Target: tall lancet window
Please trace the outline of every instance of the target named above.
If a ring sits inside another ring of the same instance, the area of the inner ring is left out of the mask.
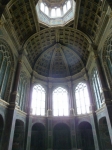
[[[56,116],[68,116],[69,115],[68,110],[68,94],[67,90],[61,87],[56,88],[53,92],[53,115]]]
[[[77,114],[85,114],[90,112],[90,101],[88,92],[87,85],[84,83],[79,83],[76,88],[75,91],[76,104],[77,108]]]
[[[34,115],[39,115],[44,116],[45,114],[45,94],[46,94],[45,90],[42,86],[38,84],[39,85],[35,85],[33,88],[32,97],[32,105],[31,103],[32,113]]]
[[[102,101],[102,90],[100,81],[99,77],[98,72],[95,68],[93,71],[92,77],[92,81],[94,93],[96,102],[97,109],[99,109],[101,107]]]
[[[112,37],[107,41],[106,50],[106,59],[108,68],[111,76],[112,76]]]

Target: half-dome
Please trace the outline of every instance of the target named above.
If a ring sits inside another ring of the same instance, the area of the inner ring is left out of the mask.
[[[43,76],[57,78],[61,78],[69,76],[73,76],[74,74],[78,73],[82,70],[84,66],[80,58],[74,51],[67,47],[60,44],[55,44],[55,45],[51,47],[42,53],[39,58],[37,58],[34,69],[37,73]]]

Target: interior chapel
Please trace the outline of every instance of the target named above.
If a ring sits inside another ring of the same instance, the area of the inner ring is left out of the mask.
[[[0,150],[112,150],[112,0],[0,0]]]

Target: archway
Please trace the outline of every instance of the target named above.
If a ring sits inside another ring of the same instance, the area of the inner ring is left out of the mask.
[[[88,150],[95,150],[94,142],[92,130],[91,124],[87,122],[83,122],[79,124],[78,129],[78,138],[77,136],[78,142],[78,147],[79,149]]]
[[[65,124],[64,123],[60,123],[56,125],[53,130],[53,150],[67,150],[71,149],[71,142],[70,131],[69,127]]]
[[[12,150],[24,150],[24,123],[20,120],[17,119],[15,125],[14,136],[13,141]]]
[[[99,122],[99,126],[100,138],[102,149],[103,150],[108,150],[106,149],[111,150],[112,150],[112,146],[109,133],[107,124],[106,117],[104,117],[100,119]]]
[[[34,124],[32,128],[31,141],[31,146],[30,150],[45,150],[45,128],[41,123],[37,123],[35,124]]]
[[[0,145],[1,147],[2,136],[4,123],[3,120],[3,118],[0,114]]]

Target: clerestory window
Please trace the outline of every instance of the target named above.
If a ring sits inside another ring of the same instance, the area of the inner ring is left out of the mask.
[[[88,92],[87,85],[84,83],[79,83],[76,88],[75,91],[76,104],[77,108],[77,114],[83,114],[90,113],[90,100]]]
[[[61,25],[62,26],[69,22],[70,21],[74,19],[75,10],[76,2],[72,0],[67,0],[63,1],[63,4],[61,1],[57,4],[55,4],[53,5],[48,3],[47,1],[39,0],[39,1],[36,6],[36,10],[37,12],[38,18],[40,22],[45,24],[46,25],[51,26],[55,26],[59,25],[59,26]]]
[[[101,84],[99,78],[98,71],[95,69],[94,68],[92,75],[92,83],[95,97],[97,109],[99,109],[101,107],[102,99],[102,93]]]
[[[68,108],[68,94],[67,90],[61,87],[56,88],[53,92],[53,115],[56,116],[68,116],[69,115]]]
[[[112,77],[112,37],[107,41],[106,52],[106,59],[109,71]]]
[[[35,85],[33,88],[32,97],[32,105],[31,103],[32,113],[34,115],[39,115],[44,116],[45,114],[45,94],[46,94],[45,90],[42,86],[38,84],[39,85]]]

